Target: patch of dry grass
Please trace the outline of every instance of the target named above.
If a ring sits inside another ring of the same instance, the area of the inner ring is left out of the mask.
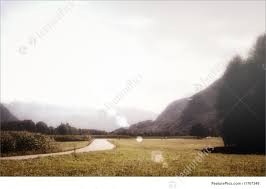
[[[59,151],[70,151],[72,150],[81,148],[86,146],[91,142],[87,141],[76,141],[74,142],[56,142],[56,144],[58,147]]]

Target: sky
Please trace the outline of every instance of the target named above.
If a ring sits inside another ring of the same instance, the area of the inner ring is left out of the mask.
[[[254,43],[257,36],[265,32],[265,1],[170,1],[166,2],[154,1],[145,1],[141,2],[133,1],[100,2],[89,1],[85,2],[49,1],[8,1],[1,1],[1,101],[7,103],[15,101],[30,102],[68,106],[98,108],[110,106],[131,107],[159,113],[171,102],[178,99],[190,96],[203,89],[220,77],[224,71],[228,62],[234,55],[239,54],[245,58]]]

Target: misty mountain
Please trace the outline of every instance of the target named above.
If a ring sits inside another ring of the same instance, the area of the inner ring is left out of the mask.
[[[18,119],[7,109],[4,105],[0,103],[0,121],[2,122],[17,121]]]
[[[188,134],[189,131],[193,125],[198,124],[204,125],[204,126],[208,128],[214,132],[216,132],[219,121],[218,117],[217,116],[216,103],[219,90],[219,89],[222,85],[223,81],[221,78],[202,91],[192,96],[191,99],[186,107],[182,113],[180,120],[182,120],[180,122],[178,131],[182,134]]]
[[[190,101],[190,98],[182,98],[184,99],[177,100],[169,104],[164,111],[160,114],[159,115],[155,121],[154,120],[153,126],[155,130],[155,131],[160,132],[169,133],[169,135],[173,135],[177,134],[177,127],[179,127],[181,121],[181,117],[184,110],[187,106]]]
[[[217,129],[218,123],[217,113],[215,105],[219,89],[222,83],[221,78],[215,82],[205,89],[197,93],[191,97],[177,100],[169,104],[163,112],[159,114],[155,121],[143,121],[139,123],[130,126],[127,131],[128,134],[141,135],[141,134],[152,135],[187,135],[194,124],[201,124],[208,128],[215,133]],[[117,129],[119,130],[114,131],[115,134],[125,133],[125,130]]]
[[[133,134],[133,135],[135,134],[142,135],[146,134],[144,135],[150,135],[148,134],[152,133],[153,127],[153,121],[151,120],[145,120],[147,121],[142,121],[132,125],[129,127],[126,133],[129,134]],[[120,134],[120,133],[116,131],[118,130],[114,131],[114,133]]]
[[[103,113],[102,111],[90,108],[65,107],[61,106],[32,103],[13,102],[5,105],[15,116],[22,120],[27,119],[33,120],[34,122],[43,121],[50,126],[57,126],[61,123],[68,123],[73,126],[79,128],[95,129],[102,130],[111,131],[116,129],[120,127],[117,122],[116,118]],[[116,110],[118,115],[123,117],[127,120],[128,124],[133,124],[143,120],[149,119],[153,119],[157,116],[155,113],[143,110],[132,108],[117,108]]]
[[[208,87],[189,98],[178,100],[172,103],[159,115],[155,121],[145,121],[132,125],[126,130],[119,129],[113,132],[116,134],[123,133],[137,135],[141,134],[148,135],[186,135],[190,134],[191,127],[195,125],[201,125],[206,129],[207,129],[210,135],[220,135],[223,133],[227,133],[225,141],[230,144],[235,140],[235,136],[239,131],[239,122],[242,127],[246,126],[245,131],[246,137],[247,139],[251,131],[251,127],[260,132],[257,133],[253,131],[253,139],[249,145],[258,141],[255,137],[260,138],[259,144],[263,143],[265,137],[264,133],[265,127],[265,111],[264,107],[265,97],[265,64],[265,34],[258,38],[256,45],[252,48],[248,58],[245,60],[238,56],[231,61],[224,75],[213,83]],[[237,109],[233,109],[236,104],[236,100],[242,101],[245,96],[245,104],[243,101],[244,107],[238,106]],[[239,138],[240,141],[235,142],[242,145],[245,144],[245,139],[243,134]],[[233,115],[229,119],[227,115],[229,113]],[[251,112],[253,113],[253,117],[249,118]],[[224,129],[219,128],[222,124]],[[247,106],[249,111],[247,114]],[[238,99],[238,96],[243,97]],[[233,132],[231,134],[228,130]]]
[[[177,128],[180,122],[180,118],[184,109],[187,105],[189,100],[188,98],[184,98],[184,99],[177,100],[169,104],[164,111],[160,114],[158,116],[155,120],[155,121],[150,120],[144,121],[131,125],[127,130],[128,134],[148,134],[146,135],[153,134],[164,134],[171,135],[176,134],[176,126]],[[127,132],[125,130],[125,129],[119,129],[115,131],[112,133],[118,134]]]

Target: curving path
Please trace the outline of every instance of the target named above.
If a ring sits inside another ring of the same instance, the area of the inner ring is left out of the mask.
[[[116,147],[115,146],[115,145],[111,143],[106,139],[94,139],[92,143],[87,146],[76,150],[76,153],[81,153],[95,151],[110,150]],[[70,151],[62,152],[55,153],[39,154],[30,155],[18,156],[5,157],[1,157],[0,160],[16,160],[31,159],[41,157],[51,156],[62,155],[70,154],[74,153],[74,150]]]

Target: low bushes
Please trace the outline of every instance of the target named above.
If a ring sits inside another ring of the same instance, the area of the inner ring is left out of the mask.
[[[133,136],[123,135],[92,135],[93,138],[120,138],[118,139],[122,138],[120,139],[125,138],[135,138]]]
[[[52,135],[49,137],[52,137],[55,141],[60,142],[75,141],[90,141],[91,139],[92,138],[88,135]]]
[[[57,147],[54,144],[54,140],[49,137],[44,135],[31,133],[27,132],[1,132],[1,137],[0,135],[1,141],[1,157],[3,154],[3,156],[7,154],[17,154],[21,155],[25,154],[42,153],[46,153],[51,151]]]

